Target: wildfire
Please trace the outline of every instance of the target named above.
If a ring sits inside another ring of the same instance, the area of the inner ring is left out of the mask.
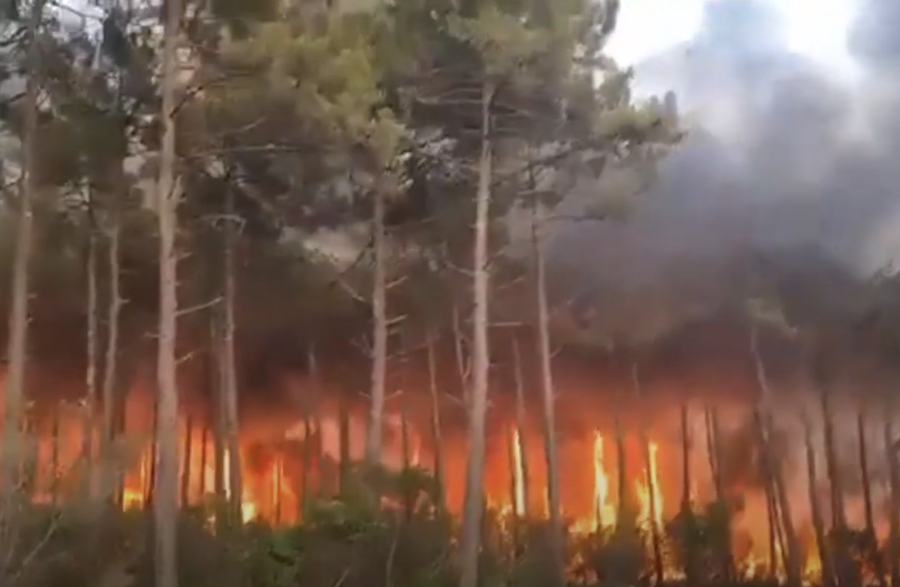
[[[613,525],[616,520],[616,511],[609,497],[609,483],[605,467],[603,437],[596,429],[593,434],[593,462],[594,484],[594,517],[591,524],[594,529],[598,529],[605,525]]]

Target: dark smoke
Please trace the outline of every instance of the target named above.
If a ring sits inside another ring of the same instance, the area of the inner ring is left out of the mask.
[[[900,43],[900,4],[875,0],[863,4],[847,43],[864,74],[858,83],[788,49],[776,16],[755,0],[714,0],[708,4],[700,33],[691,41],[636,67],[638,87],[657,92],[674,90],[693,130],[683,146],[665,162],[659,184],[636,205],[632,217],[620,224],[599,226],[575,225],[559,236],[552,254],[563,270],[586,275],[578,301],[590,300],[608,320],[646,319],[646,309],[666,308],[667,316],[651,318],[657,324],[641,328],[657,334],[740,301],[762,264],[770,279],[790,278],[793,288],[811,294],[800,276],[826,273],[841,282],[866,277],[889,262],[900,245],[896,163],[900,150],[900,117],[892,113],[900,108],[900,75]],[[626,326],[610,323],[609,330],[627,330]]]

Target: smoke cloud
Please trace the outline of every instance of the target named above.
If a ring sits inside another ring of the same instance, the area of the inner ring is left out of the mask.
[[[668,308],[660,331],[737,301],[761,257],[767,259],[777,275],[798,282],[820,273],[865,277],[893,261],[900,251],[900,196],[896,193],[900,132],[900,52],[900,6],[877,0],[862,2],[846,41],[859,75],[852,76],[789,50],[779,17],[758,0],[710,0],[700,29],[694,40],[636,66],[637,89],[657,93],[674,89],[692,131],[684,144],[665,162],[658,185],[638,202],[631,218],[618,224],[572,226],[557,238],[552,255],[560,266],[586,276],[584,288],[600,313],[619,319],[622,314],[635,315],[633,307]]]

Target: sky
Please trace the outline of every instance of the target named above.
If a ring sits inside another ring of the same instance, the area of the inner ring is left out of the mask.
[[[633,65],[694,37],[699,27],[704,5],[711,0],[623,0],[617,29],[608,46],[609,53],[623,65]],[[842,69],[850,69],[851,62],[845,48],[845,36],[856,0],[766,0],[779,12],[786,28],[791,49],[817,60],[826,60]]]

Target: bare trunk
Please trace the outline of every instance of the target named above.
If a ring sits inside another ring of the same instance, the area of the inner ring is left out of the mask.
[[[115,422],[121,401],[124,410],[124,399],[117,397],[118,358],[119,342],[119,324],[122,304],[120,276],[120,237],[119,219],[114,205],[114,219],[108,235],[109,302],[107,320],[107,335],[102,386],[103,405],[101,451],[105,458],[109,458],[115,433]],[[104,491],[112,491],[120,474],[120,471],[109,471],[109,477],[104,472]]]
[[[2,466],[4,470],[0,484],[0,492],[5,497],[12,497],[20,482],[19,476],[21,463],[23,414],[25,398],[25,382],[29,312],[30,265],[32,253],[33,211],[33,201],[37,194],[36,162],[39,146],[37,142],[39,82],[40,76],[40,50],[37,40],[46,0],[33,0],[27,32],[32,39],[28,46],[26,83],[24,103],[25,115],[23,134],[23,177],[21,178],[12,275],[11,307],[9,317],[9,337],[7,355],[7,377],[4,396],[4,418],[2,450]]]
[[[312,424],[311,420],[308,416],[304,418],[304,435],[302,453],[301,485],[298,497],[297,520],[302,521],[309,503],[310,495],[310,484],[312,453],[312,435],[311,428]]]
[[[518,340],[514,335],[512,344],[513,350],[516,403],[516,420],[518,432],[516,436],[518,444],[518,452],[520,456],[519,473],[521,486],[523,511],[519,513],[524,517],[528,519],[530,511],[530,476],[525,437],[525,432],[527,424],[527,417],[524,394],[524,380],[522,370],[521,353],[519,347]]]
[[[887,587],[887,582],[882,555],[877,551],[879,547],[875,524],[870,473],[869,469],[868,446],[866,435],[866,419],[865,406],[861,402],[857,419],[857,428],[859,451],[859,462],[864,502],[866,541],[868,548],[866,549],[873,567],[873,571],[876,575],[880,587]]]
[[[720,431],[717,410],[715,406],[708,406],[705,411],[707,446],[717,505],[723,517],[723,534],[725,538],[717,551],[722,574],[728,580],[733,579],[735,571],[734,559],[731,536],[732,538],[731,510],[725,491],[720,465],[722,459],[720,443]]]
[[[175,130],[176,87],[178,71],[177,54],[181,8],[180,0],[168,0],[166,17],[162,69],[162,111],[161,118],[164,129],[160,157],[157,214],[159,238],[159,265],[160,297],[157,370],[158,404],[157,438],[159,449],[156,469],[154,499],[155,587],[178,587],[177,554],[178,474],[179,469],[178,448],[178,390],[176,377],[177,295],[177,253],[176,248],[177,220],[177,206],[180,197],[176,173]]]
[[[339,435],[340,441],[339,484],[339,493],[346,496],[350,490],[351,459],[350,440],[350,418],[348,400],[342,392],[339,399]]]
[[[217,530],[221,532],[226,530],[227,514],[226,508],[227,500],[227,459],[222,404],[223,387],[221,368],[223,362],[220,356],[222,351],[219,312],[213,312],[210,316],[210,344],[212,351],[213,359],[208,366],[208,375],[210,387],[209,410],[209,419],[213,443],[213,485],[215,518]],[[212,295],[216,288],[212,287],[210,291]]]
[[[650,496],[649,505],[651,539],[655,577],[657,585],[662,585],[664,580],[664,563],[662,551],[662,540],[660,534],[660,529],[656,522],[659,514],[655,497],[658,490],[655,477],[651,473],[653,465],[650,441],[648,436],[645,422],[641,420],[640,429],[640,436],[642,455],[645,464],[647,489]],[[635,360],[632,364],[632,383],[636,398],[640,401],[642,396],[642,389],[640,381],[638,364]]]
[[[373,468],[377,467],[381,462],[387,357],[387,339],[388,331],[386,301],[386,267],[385,206],[385,195],[380,185],[374,195],[373,235],[375,262],[372,309],[373,313],[373,336],[370,408],[366,444],[366,465]]]
[[[221,379],[219,388],[222,394],[222,413],[228,459],[229,514],[231,523],[238,525],[242,522],[242,500],[243,496],[242,459],[239,440],[238,399],[235,351],[235,310],[236,298],[235,269],[235,251],[237,234],[233,190],[229,190],[226,196],[226,211],[224,265],[223,271],[224,285],[222,308],[222,326]]]
[[[486,81],[483,86],[481,101],[481,150],[478,171],[478,184],[476,200],[475,241],[473,261],[473,341],[471,387],[467,403],[469,414],[469,451],[467,467],[461,542],[461,571],[459,587],[478,587],[479,556],[484,505],[484,472],[486,453],[486,425],[490,353],[488,335],[489,273],[488,252],[489,215],[493,162],[490,113],[494,91],[492,83]]]
[[[440,405],[440,394],[437,381],[437,369],[435,353],[435,341],[433,336],[429,336],[427,350],[427,354],[429,377],[429,385],[431,396],[431,405],[432,411],[431,418],[432,430],[434,479],[436,489],[435,504],[439,512],[444,512],[446,507],[445,500],[444,473]]]
[[[893,420],[895,416],[895,405],[890,392],[884,394],[884,423],[883,428],[884,444],[889,470],[890,501],[889,506],[889,535],[887,551],[890,563],[891,587],[900,587],[900,466],[895,445],[895,434],[893,424]]]
[[[833,587],[835,583],[835,577],[833,565],[828,546],[828,540],[825,528],[824,518],[816,489],[818,478],[816,459],[812,433],[812,427],[808,418],[804,418],[805,439],[809,495],[811,516],[818,554],[821,564],[821,582],[826,587]]]
[[[547,298],[547,291],[543,245],[543,238],[533,216],[532,235],[536,267],[536,280],[538,324],[538,346],[541,369],[542,394],[544,414],[545,453],[547,476],[547,493],[551,534],[551,544],[559,585],[565,584],[565,572],[563,523],[561,517],[560,488],[555,415],[555,391],[553,378],[549,331],[549,304]]]
[[[680,411],[682,447],[682,482],[683,480],[681,507],[683,512],[690,512],[692,508],[691,486],[692,487],[690,464],[690,451],[692,441],[689,426],[689,408],[686,402],[682,404]]]
[[[774,507],[774,524],[777,534],[779,529],[784,533],[784,544],[782,550],[785,561],[785,570],[788,584],[794,587],[799,586],[801,582],[802,567],[799,557],[799,544],[794,527],[790,504],[781,466],[776,461],[770,447],[769,434],[771,419],[768,409],[771,395],[763,361],[759,351],[757,327],[753,325],[750,332],[750,349],[755,366],[760,393],[760,398],[754,410],[758,433],[760,451]]]
[[[191,470],[192,457],[193,431],[194,427],[193,418],[189,415],[186,421],[184,443],[184,452],[182,473],[181,480],[181,501],[182,507],[188,507],[190,504]]]
[[[628,487],[628,467],[625,431],[619,414],[617,410],[614,417],[614,432],[616,452],[617,472],[617,526],[632,529],[636,523],[638,513]]]
[[[61,406],[58,402],[54,407],[51,427],[52,445],[51,462],[50,466],[51,470],[51,491],[52,503],[57,506],[60,502],[60,450],[61,446],[60,423],[60,408]]]
[[[204,422],[201,428],[200,462],[199,467],[200,474],[198,481],[198,493],[201,503],[205,502],[207,491],[208,448],[209,428],[208,423]]]
[[[847,526],[847,520],[844,505],[844,494],[838,462],[837,451],[835,440],[834,423],[831,407],[830,394],[824,383],[819,382],[819,391],[824,423],[824,436],[826,456],[826,468],[831,490],[830,495],[831,499],[832,527],[837,530],[844,530]]]
[[[85,378],[86,391],[84,408],[87,414],[86,424],[82,440],[82,457],[84,461],[85,483],[88,499],[93,498],[95,486],[93,461],[95,429],[93,417],[96,411],[97,393],[98,326],[99,320],[98,312],[97,257],[98,253],[97,238],[92,226],[88,239],[87,264],[87,307],[86,311],[87,329],[87,364]]]

